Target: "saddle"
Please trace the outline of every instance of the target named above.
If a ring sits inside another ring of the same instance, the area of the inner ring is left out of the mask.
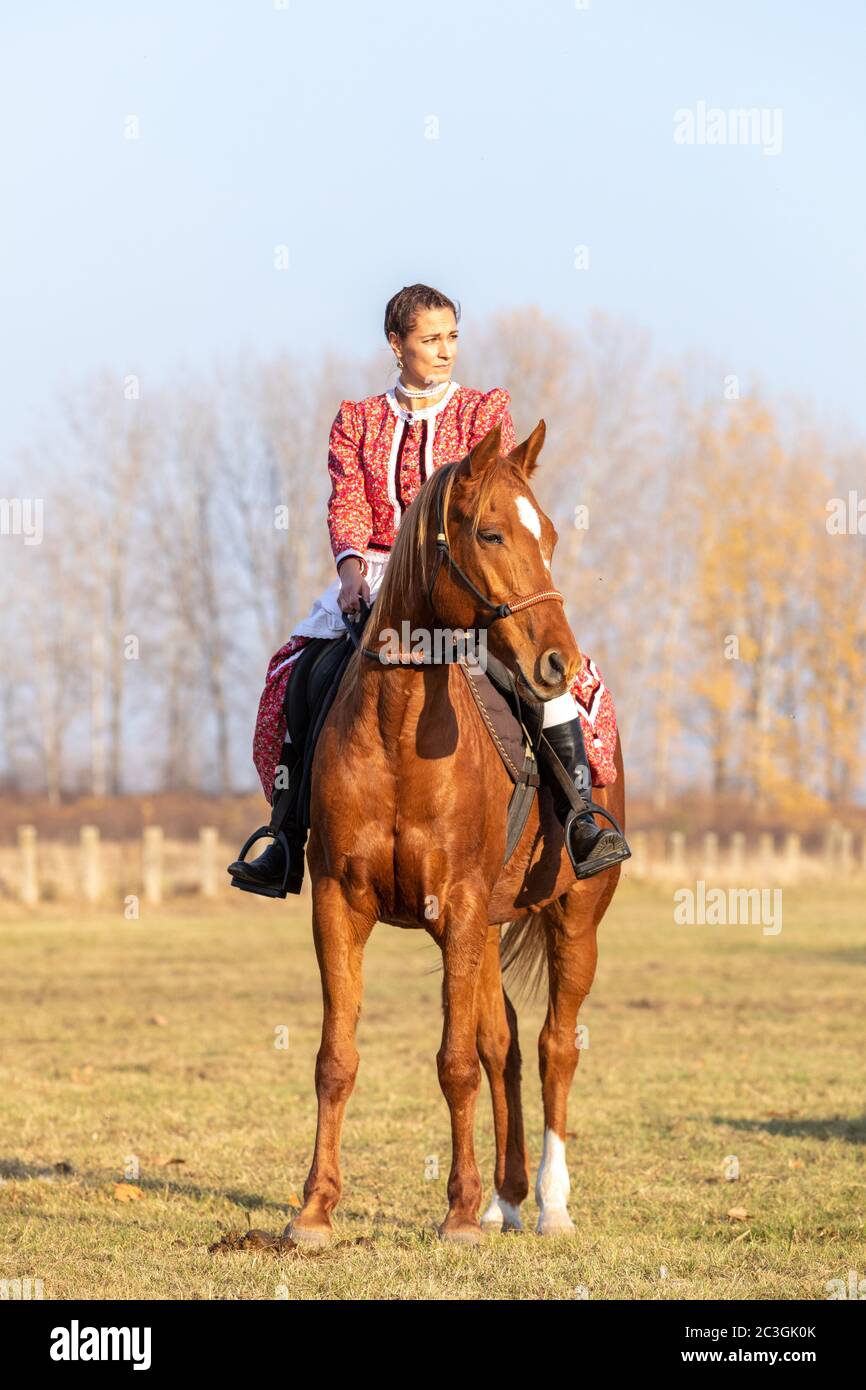
[[[357,647],[370,610],[365,604],[359,622],[347,624],[347,634],[338,638],[311,639],[298,657],[286,686],[283,708],[286,734],[279,760],[273,794],[271,822],[248,839],[239,858],[244,859],[250,846],[264,834],[283,841],[288,855],[287,834],[303,848],[310,828],[312,769],[318,737],[335,699],[348,661]],[[463,661],[456,661],[494,746],[515,786],[508,804],[504,863],[508,862],[520,840],[540,778],[535,752],[543,722],[543,706],[520,698],[510,671],[488,654],[486,672]],[[286,897],[287,885],[282,890],[260,889],[269,895]],[[300,892],[300,881],[294,881],[289,891]],[[237,887],[246,887],[242,881],[233,880]]]

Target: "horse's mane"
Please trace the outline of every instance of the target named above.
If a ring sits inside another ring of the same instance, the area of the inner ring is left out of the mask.
[[[437,509],[440,497],[447,532],[447,516],[457,463],[438,468],[423,484],[402,518],[375,603],[376,628],[399,626],[407,597],[426,587],[430,577],[430,558],[428,552],[428,538],[436,529]],[[364,637],[362,646],[369,647],[377,643],[369,622]]]
[[[389,627],[397,631],[406,615],[406,598],[426,590],[430,580],[433,551],[428,543],[430,535],[436,532],[438,503],[441,496],[446,537],[449,505],[458,470],[463,460],[439,467],[423,484],[402,518],[375,603],[373,613],[367,623],[361,646],[368,649],[378,647],[378,634]],[[468,517],[475,534],[491,494],[503,478],[503,469],[506,465],[509,476],[518,476],[517,465],[500,456],[497,466],[486,469],[468,492]],[[356,691],[362,662],[369,661],[356,652],[348,665],[341,682],[340,695],[349,698]]]
[[[451,496],[461,461],[439,467],[425,482],[404,515],[396,536],[375,605],[376,625],[379,630],[388,627],[398,628],[405,615],[406,598],[420,591],[426,591],[430,578],[433,552],[428,543],[429,536],[435,532],[438,503],[441,496],[445,533],[448,537],[448,514]],[[517,466],[500,456],[497,466],[486,469],[468,493],[468,517],[475,535],[491,494],[503,477],[504,465],[510,475],[517,475]],[[368,624],[363,646],[376,645],[372,627]]]

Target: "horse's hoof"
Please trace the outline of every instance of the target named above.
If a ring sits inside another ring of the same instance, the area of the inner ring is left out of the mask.
[[[502,1233],[521,1232],[523,1228],[518,1206],[508,1202],[495,1195],[481,1219],[481,1228],[484,1233]]]
[[[564,1236],[574,1235],[576,1228],[565,1209],[553,1209],[539,1215],[537,1226],[537,1234],[547,1237]]]
[[[447,1228],[444,1223],[438,1229],[439,1238],[444,1242],[459,1245],[477,1245],[484,1239],[481,1226],[477,1224],[468,1224]]]
[[[284,1231],[284,1237],[293,1240],[296,1245],[311,1248],[324,1248],[330,1243],[333,1233],[329,1227],[302,1226],[295,1222],[289,1222]]]

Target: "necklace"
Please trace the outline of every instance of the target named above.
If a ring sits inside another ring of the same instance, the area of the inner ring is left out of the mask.
[[[396,384],[396,389],[408,399],[423,399],[433,397],[443,391],[450,384],[449,380],[435,387],[418,390],[406,387],[399,378]]]

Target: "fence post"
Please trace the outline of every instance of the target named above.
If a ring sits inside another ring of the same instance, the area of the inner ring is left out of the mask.
[[[149,826],[144,829],[143,840],[143,887],[145,901],[153,905],[159,905],[162,900],[163,829],[159,826]]]
[[[37,829],[31,825],[18,826],[18,840],[21,876],[20,885],[20,897],[23,904],[34,905],[39,902],[39,889],[37,859]]]
[[[682,831],[675,831],[670,834],[669,844],[670,848],[669,858],[671,870],[682,875],[685,871],[685,837]]]
[[[632,850],[632,859],[629,864],[636,877],[645,877],[648,871],[648,849],[646,831],[638,831],[628,837],[629,846]]]
[[[833,819],[827,827],[824,838],[823,852],[824,868],[831,873],[836,869],[838,860],[841,828],[839,821]]]
[[[200,831],[200,890],[202,895],[207,898],[215,898],[217,894],[217,830],[213,827],[202,827]]]
[[[850,876],[853,865],[853,831],[849,828],[842,828],[840,831],[838,849],[840,873],[845,876]]]
[[[705,874],[715,874],[718,868],[718,835],[714,832],[706,832],[703,839],[703,860],[702,869]]]
[[[730,869],[731,873],[741,877],[744,871],[745,853],[745,836],[743,832],[739,831],[732,834],[730,840]]]
[[[772,832],[762,832],[759,837],[759,862],[761,874],[767,874],[772,872],[774,864],[775,844]]]
[[[100,867],[100,833],[98,827],[86,824],[80,828],[81,878],[84,899],[92,904],[99,900],[102,889]]]
[[[786,876],[791,880],[795,882],[799,880],[801,865],[801,836],[795,832],[788,832],[785,838],[784,857]]]

